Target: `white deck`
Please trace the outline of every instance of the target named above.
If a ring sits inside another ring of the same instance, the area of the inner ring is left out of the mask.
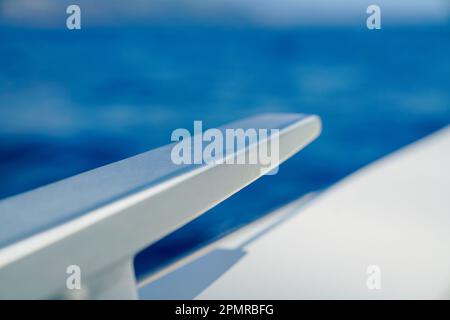
[[[252,299],[288,299],[333,298],[378,299],[405,298],[409,299],[450,298],[450,126],[436,134],[379,161],[349,177],[310,201],[299,200],[225,239],[188,258],[157,276],[155,281],[140,289],[140,298]],[[369,276],[366,271],[369,265],[378,265],[381,270],[381,290],[368,290],[366,283]]]

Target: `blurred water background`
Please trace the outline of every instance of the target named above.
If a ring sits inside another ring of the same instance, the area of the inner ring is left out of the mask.
[[[163,15],[148,22],[149,15],[138,14],[143,1],[114,2],[113,11],[104,10],[86,2],[86,10],[82,10],[82,31],[67,31],[64,1],[55,6],[49,1],[36,1],[0,1],[0,199],[169,143],[171,132],[180,127],[192,130],[193,120],[203,120],[205,127],[214,127],[244,117],[266,112],[291,112],[319,114],[322,118],[324,128],[321,138],[280,167],[278,175],[264,177],[198,219],[141,253],[136,260],[138,276],[223,235],[306,193],[323,189],[369,163],[450,123],[450,30],[447,11],[440,16],[412,15],[397,19],[393,11],[388,11],[381,30],[369,31],[365,26],[366,15],[364,5],[358,4],[360,16],[316,21],[314,15],[303,13],[305,23],[295,23],[298,18],[284,15],[264,16],[239,15],[239,7],[214,7],[202,15],[198,1],[173,2],[181,4],[152,8]],[[107,16],[120,13],[120,8],[127,9],[119,22]],[[179,8],[190,8],[194,2],[197,9],[184,14]],[[249,7],[258,7],[258,1],[250,1]],[[334,10],[330,9],[323,13],[329,18]],[[90,20],[89,11],[99,19]],[[273,5],[273,1],[266,0],[261,2]]]

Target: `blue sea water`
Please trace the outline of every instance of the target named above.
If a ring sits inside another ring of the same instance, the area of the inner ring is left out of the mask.
[[[409,26],[385,28],[376,32],[361,28],[278,28],[183,25],[179,26],[114,27],[85,29],[75,33],[60,29],[37,29],[0,27],[0,199],[169,143],[171,131],[180,127],[192,129],[193,120],[203,120],[205,127],[215,127],[236,119],[265,112],[293,112],[319,114],[323,121],[323,133],[318,140],[283,165],[277,175],[264,177],[188,225],[136,256],[136,269],[139,276],[258,217],[308,192],[323,189],[369,163],[450,123],[450,26]]]

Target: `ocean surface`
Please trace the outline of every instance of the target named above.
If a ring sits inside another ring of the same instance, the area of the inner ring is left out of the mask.
[[[185,25],[179,26],[116,27],[83,29],[79,32],[69,32],[64,29],[31,29],[0,26],[0,199],[170,143],[171,132],[177,128],[193,129],[193,120],[202,120],[205,127],[215,127],[240,118],[266,112],[292,112],[317,114],[323,119],[323,133],[319,139],[280,167],[278,175],[264,177],[199,218],[138,255],[135,262],[138,277],[261,216],[270,211],[311,191],[322,190],[362,167],[450,123],[450,26],[402,26],[373,31],[362,28],[307,28],[222,27]]]

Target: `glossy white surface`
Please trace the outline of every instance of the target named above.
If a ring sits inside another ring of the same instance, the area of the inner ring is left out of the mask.
[[[450,299],[450,126],[439,132],[367,167],[344,180],[310,201],[298,200],[268,217],[213,245],[175,267],[157,280],[140,289],[140,298],[257,299],[397,299]],[[366,269],[372,265],[380,266],[380,289],[368,289],[366,283],[370,275]]]
[[[132,298],[136,296],[135,280],[131,267],[131,262],[135,254],[147,246],[180,227],[274,168],[255,164],[230,165],[219,163],[177,166],[170,159],[172,145],[168,145],[58,182],[5,200],[0,203],[0,238],[4,240],[4,244],[0,243],[0,298],[43,298],[72,297],[71,292],[66,291],[66,269],[70,264],[79,266],[82,273],[82,285],[86,290],[85,298]],[[269,114],[246,119],[226,125],[222,128],[256,128],[279,129],[279,135],[270,135],[267,140],[279,139],[279,160],[283,162],[315,139],[320,134],[320,121],[318,117],[295,114]],[[264,141],[260,141],[244,146],[231,155],[244,156]]]

